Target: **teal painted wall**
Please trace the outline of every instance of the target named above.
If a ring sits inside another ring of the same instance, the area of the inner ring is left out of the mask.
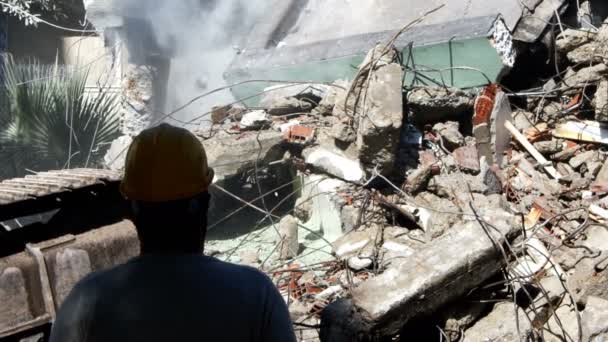
[[[469,88],[483,86],[489,82],[495,82],[504,66],[500,57],[487,38],[477,38],[466,40],[456,40],[445,43],[414,47],[412,53],[407,47],[402,50],[404,63],[409,67],[404,80],[405,86],[418,85],[443,85],[461,88]],[[253,79],[268,80],[330,82],[341,79],[352,79],[356,73],[358,65],[361,64],[367,51],[360,54],[334,59],[325,60],[268,69],[247,69],[248,79],[236,75],[242,74],[241,71],[226,74],[226,80],[231,84]],[[231,89],[237,100],[245,99],[245,103],[250,106],[254,106],[259,102],[260,96],[252,97],[271,85],[276,87],[277,83],[257,82],[237,86]],[[456,67],[472,68],[476,70],[461,70]]]

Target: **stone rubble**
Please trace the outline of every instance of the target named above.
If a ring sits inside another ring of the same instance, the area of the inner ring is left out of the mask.
[[[364,337],[377,336],[396,340],[410,336],[426,336],[418,340],[431,340],[440,336],[447,341],[518,341],[523,340],[578,341],[579,333],[596,342],[608,337],[608,326],[604,313],[608,311],[608,233],[604,225],[608,219],[608,162],[601,143],[573,133],[564,139],[555,133],[556,127],[567,122],[608,122],[608,55],[596,33],[567,29],[557,37],[556,46],[560,61],[567,64],[561,76],[538,83],[539,88],[555,96],[535,96],[536,90],[517,94],[492,84],[484,89],[461,89],[424,85],[402,88],[402,79],[407,73],[392,47],[376,46],[362,63],[354,80],[321,85],[294,85],[294,90],[272,87],[255,110],[241,110],[239,115],[217,114],[223,138],[255,140],[255,135],[275,134],[265,149],[274,158],[264,157],[264,163],[280,163],[295,176],[293,209],[275,218],[280,239],[268,239],[271,246],[280,243],[276,257],[268,249],[240,255],[241,263],[256,266],[269,273],[285,298],[301,339],[332,341],[367,341]],[[520,137],[506,131],[506,119],[531,145],[524,147]],[[264,239],[257,236],[251,246],[260,246]],[[544,171],[554,166],[557,178]],[[295,131],[310,132],[308,136],[293,135]],[[239,175],[243,168],[222,174]],[[213,147],[214,137],[202,142]],[[501,111],[510,112],[508,118],[501,117]]]

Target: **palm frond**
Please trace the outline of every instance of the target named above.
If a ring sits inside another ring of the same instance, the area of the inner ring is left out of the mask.
[[[11,107],[8,126],[0,133],[0,144],[7,147],[0,151],[0,160],[11,163],[18,170],[29,168],[36,170],[91,166],[99,163],[111,141],[119,137],[119,95],[106,89],[100,89],[95,93],[88,93],[86,85],[89,71],[79,72],[64,72],[58,65],[46,66],[34,61],[26,65],[20,65],[9,59],[4,68],[7,81],[7,90]],[[10,153],[19,150],[32,158],[9,159]]]

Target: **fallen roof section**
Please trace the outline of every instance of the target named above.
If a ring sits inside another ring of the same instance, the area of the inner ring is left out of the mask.
[[[274,19],[261,21],[252,31],[244,50],[235,60],[225,76],[229,83],[235,84],[247,80],[281,80],[323,82],[332,82],[337,79],[352,79],[356,71],[354,67],[360,64],[368,51],[379,41],[385,41],[399,31],[403,26],[420,18],[423,12],[440,5],[440,1],[412,1],[404,11],[402,2],[392,0],[353,2],[346,1],[328,2],[310,0],[305,2],[293,1],[280,1],[273,6],[278,14]],[[556,10],[564,6],[565,0],[528,1],[523,4],[515,0],[489,2],[478,0],[472,0],[465,6],[457,2],[450,2],[399,36],[395,45],[403,54],[409,68],[416,71],[416,79],[410,77],[409,84],[432,84],[464,88],[476,87],[497,81],[514,63],[515,54],[512,35],[524,15],[526,25],[524,33],[517,33],[528,41],[539,37]],[[261,83],[240,85],[232,89],[237,98],[246,99],[260,92],[270,84]],[[351,15],[334,15],[337,13],[350,13]],[[546,17],[547,11],[552,11],[551,16]]]

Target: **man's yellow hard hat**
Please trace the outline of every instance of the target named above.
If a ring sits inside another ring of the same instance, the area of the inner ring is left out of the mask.
[[[190,198],[208,190],[214,176],[214,171],[208,165],[206,153],[202,144],[192,133],[187,130],[166,124],[161,125],[145,130],[135,138],[130,146],[126,157],[124,177],[120,187],[121,191],[128,199],[149,202],[163,202]]]

